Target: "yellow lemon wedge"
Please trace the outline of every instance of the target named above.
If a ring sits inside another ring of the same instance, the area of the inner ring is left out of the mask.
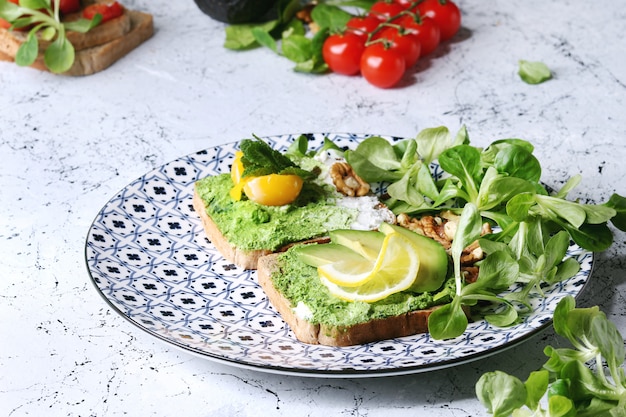
[[[420,263],[418,253],[412,242],[404,236],[398,233],[391,233],[386,236],[378,257],[375,262],[357,262],[346,260],[320,266],[318,272],[321,280],[331,293],[341,299],[348,301],[355,301],[374,302],[385,298],[392,294],[408,289],[416,279]]]

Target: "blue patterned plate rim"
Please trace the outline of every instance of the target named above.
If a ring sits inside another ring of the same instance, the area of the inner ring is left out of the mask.
[[[228,172],[239,142],[231,142],[181,157],[149,172],[127,185],[108,201],[93,220],[86,237],[85,258],[91,282],[110,307],[141,330],[183,351],[217,362],[243,368],[284,375],[345,378],[395,376],[436,370],[480,359],[512,347],[539,333],[552,323],[552,315],[558,301],[567,295],[578,296],[586,285],[593,270],[594,254],[571,243],[567,256],[574,257],[581,265],[580,273],[566,281],[542,288],[545,298],[536,294],[532,299],[533,312],[520,323],[508,328],[495,328],[483,321],[471,322],[464,336],[451,340],[437,341],[424,334],[344,348],[305,344],[298,341],[268,300],[256,280],[255,271],[243,271],[224,259],[205,236],[202,225],[191,204],[194,181],[209,175]],[[371,134],[341,133],[307,133],[311,147],[321,147],[326,136],[342,147],[352,148]],[[275,149],[285,150],[300,134],[264,137]],[[439,166],[432,164],[433,176],[441,175]],[[378,135],[394,142],[402,138]]]

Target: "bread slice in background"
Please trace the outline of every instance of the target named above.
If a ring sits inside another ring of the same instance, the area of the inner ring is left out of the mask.
[[[322,324],[314,324],[296,315],[293,310],[294,306],[273,284],[272,275],[281,269],[277,261],[279,254],[272,254],[259,258],[257,274],[259,283],[272,304],[292,330],[298,340],[305,343],[333,346],[349,346],[424,333],[428,332],[428,317],[437,307],[421,310],[417,310],[398,315],[348,326],[330,326]]]
[[[89,75],[103,70],[109,67],[152,36],[154,32],[154,28],[152,15],[142,12],[125,9],[124,14],[119,17],[103,23],[84,34],[76,32],[68,31],[67,37],[75,48],[75,61],[72,67],[62,75],[77,76]],[[0,60],[13,62],[20,46],[26,40],[27,32],[0,29]],[[47,43],[40,41],[40,53],[31,67],[45,71],[49,71],[44,63],[43,54]],[[76,15],[68,18],[77,18],[80,16]]]

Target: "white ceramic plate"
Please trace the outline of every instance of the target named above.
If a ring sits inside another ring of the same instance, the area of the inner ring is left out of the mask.
[[[553,312],[559,300],[567,295],[578,296],[592,272],[593,254],[573,245],[567,253],[581,264],[581,270],[576,276],[564,282],[544,288],[546,298],[533,297],[533,313],[518,325],[505,329],[493,327],[483,321],[472,323],[462,337],[445,341],[434,340],[425,334],[350,347],[339,348],[304,344],[298,341],[272,306],[256,281],[256,272],[240,270],[222,257],[206,238],[200,221],[192,207],[193,184],[197,179],[229,171],[238,143],[230,143],[182,157],[148,173],[125,187],[101,209],[89,230],[86,241],[86,261],[93,283],[110,306],[140,329],[172,345],[211,360],[246,368],[275,373],[325,377],[369,377],[408,374],[452,366],[477,359],[520,343],[551,324]],[[308,134],[311,148],[320,147],[325,136],[341,146],[352,147],[369,135],[330,133],[326,134]],[[299,134],[265,138],[275,149],[284,150]]]

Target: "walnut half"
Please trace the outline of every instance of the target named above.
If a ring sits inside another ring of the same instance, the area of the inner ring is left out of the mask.
[[[369,193],[370,187],[368,183],[363,180],[356,174],[348,163],[342,162],[337,162],[330,167],[330,176],[334,184],[338,191],[347,196],[353,197],[356,196],[363,196]]]

